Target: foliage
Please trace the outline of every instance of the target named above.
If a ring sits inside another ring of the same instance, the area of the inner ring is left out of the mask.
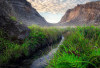
[[[27,50],[26,52],[27,49],[25,44],[19,45],[8,40],[3,37],[4,38],[0,37],[0,66],[1,64],[5,64],[9,62],[10,62],[11,59],[14,59],[14,61],[17,61],[15,59],[19,58],[20,56],[21,58],[22,54],[27,55]]]
[[[23,22],[20,22],[20,24],[23,24]]]
[[[29,42],[31,50],[35,50],[35,48],[38,48],[39,46],[43,47],[40,45],[49,45],[50,42],[51,44],[58,41],[58,38],[61,37],[61,33],[60,30],[59,30],[55,28],[42,27],[34,25],[31,26],[28,27],[32,30],[31,31],[29,37],[27,40],[29,39],[30,41]],[[33,42],[34,42],[34,43],[33,44]]]
[[[100,68],[100,29],[97,27],[92,26],[90,27],[83,27],[71,28],[66,30],[67,32],[65,35],[64,33],[65,39],[63,43],[59,48],[58,52],[55,55],[53,59],[52,59],[47,67],[50,68]]]
[[[12,16],[10,16],[10,19],[14,21],[17,21],[16,17]]]
[[[0,30],[0,65],[7,64],[12,61],[15,61],[19,59],[19,58],[24,56],[25,57],[29,56],[30,54],[39,48],[43,47],[44,46],[51,45],[48,43],[52,43],[56,42],[59,37],[60,35],[61,37],[61,33],[60,30],[55,29],[57,28],[49,28],[37,26],[30,26],[28,27],[32,30],[31,31],[28,38],[25,39],[23,44],[21,44],[15,43],[7,39],[8,38],[4,35],[6,35],[3,30]]]

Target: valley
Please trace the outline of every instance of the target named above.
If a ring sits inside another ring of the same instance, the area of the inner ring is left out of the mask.
[[[44,17],[41,16],[37,10],[33,7],[32,8],[32,4],[26,0],[0,0],[0,68],[100,68],[100,1],[88,2],[84,4],[80,4],[71,9],[67,10],[66,12],[59,22],[57,23],[56,24],[47,22]]]

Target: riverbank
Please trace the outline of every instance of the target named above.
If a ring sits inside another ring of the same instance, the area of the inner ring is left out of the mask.
[[[39,49],[44,47],[49,46],[59,41],[60,40],[62,35],[61,36],[61,32],[60,30],[55,28],[51,28],[36,26],[29,26],[30,30],[31,30],[29,36],[30,37],[27,37],[24,41],[20,41],[23,43],[21,44],[14,42],[10,41],[12,40],[7,40],[7,38],[4,33],[1,29],[0,32],[0,46],[1,44],[0,49],[0,67],[13,67],[13,65],[17,64],[32,55],[30,54],[34,54],[35,51],[39,50]],[[4,38],[6,37],[6,39]]]
[[[59,49],[56,54],[55,54],[53,58],[49,63],[50,64],[46,67],[49,68],[100,68],[100,28],[98,27],[91,26],[91,27],[89,26],[87,27],[83,27],[71,28],[67,28],[66,32],[64,34],[65,39],[62,45],[60,45]]]
[[[30,64],[30,68],[44,68],[49,64],[47,63],[51,60],[58,49],[59,48],[59,44],[60,46],[64,40],[64,39],[63,35],[62,38],[60,42],[58,44],[54,45],[52,45],[56,47],[50,47],[45,50],[43,50],[47,52],[47,54],[44,54],[40,57],[33,61],[31,65]],[[58,46],[56,46],[56,45],[57,45]],[[48,49],[48,50],[47,51],[47,49]],[[44,53],[44,52],[43,51],[43,53]]]

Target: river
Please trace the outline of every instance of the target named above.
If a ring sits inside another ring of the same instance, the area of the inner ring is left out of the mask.
[[[35,52],[37,53],[32,56],[34,57],[24,61],[22,66],[19,67],[22,68],[44,68],[48,65],[48,61],[49,62],[52,57],[53,59],[54,54],[55,54],[59,47],[59,45],[61,45],[64,40],[64,37],[62,35],[62,39],[58,44],[50,46],[49,46],[43,49],[38,51],[39,52]]]

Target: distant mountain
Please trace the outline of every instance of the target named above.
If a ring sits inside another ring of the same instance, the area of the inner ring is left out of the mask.
[[[45,26],[43,25],[48,25],[47,21],[36,11],[37,10],[33,8],[29,2],[26,1],[28,0],[4,0],[11,6],[10,10],[11,8],[10,12],[11,11],[10,15],[13,16],[15,16],[17,19],[17,21],[21,22],[27,25],[37,24],[38,25]],[[8,8],[7,7],[7,9],[8,9]],[[8,13],[9,15],[9,12]]]
[[[83,24],[89,25],[94,24],[95,25],[99,25],[100,23],[100,1],[95,1],[97,2],[89,2],[85,4],[78,5],[74,8],[73,9],[69,9],[62,18],[60,22],[60,24],[73,25],[85,25]]]

